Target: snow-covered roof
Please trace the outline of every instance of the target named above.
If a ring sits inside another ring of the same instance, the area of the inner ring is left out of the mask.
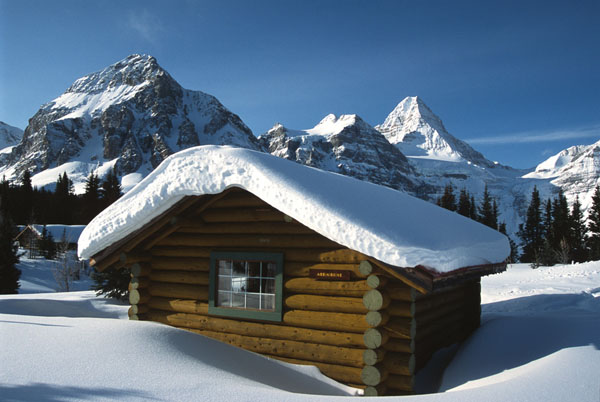
[[[449,272],[459,268],[503,262],[509,254],[509,244],[505,236],[476,222],[427,202],[392,189],[337,174],[308,167],[267,154],[246,149],[221,146],[203,146],[186,149],[169,157],[139,184],[96,217],[84,230],[79,240],[79,257],[89,258],[129,235],[160,215],[186,196],[220,193],[228,188],[237,187],[247,190],[280,211],[335,242],[391,265],[399,267],[413,267],[421,265],[440,272]]]

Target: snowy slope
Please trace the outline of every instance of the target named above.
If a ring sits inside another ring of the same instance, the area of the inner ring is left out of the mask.
[[[12,126],[0,121],[0,152],[4,153],[5,148],[15,146],[21,140],[23,135],[23,131],[19,128]]]
[[[256,138],[239,117],[228,110],[214,97],[203,92],[184,89],[161,67],[153,57],[145,55],[133,55],[101,70],[76,80],[61,96],[46,104],[31,118],[22,140],[2,163],[0,173],[10,179],[18,179],[27,168],[34,174],[33,184],[40,186],[54,183],[60,173],[66,171],[69,176],[73,173],[76,192],[82,187],[82,180],[93,171],[101,176],[114,166],[120,178],[129,175],[145,176],[165,158],[176,151],[201,144],[225,144],[258,149]],[[41,172],[43,177],[34,177]]]
[[[505,236],[478,223],[401,192],[348,177],[308,167],[263,153],[240,148],[212,146],[201,146],[182,151],[169,158],[136,187],[98,215],[85,229],[79,240],[79,256],[89,258],[131,233],[163,212],[187,195],[218,194],[229,187],[240,187],[254,194],[272,206],[308,227],[338,243],[395,266],[408,267],[423,265],[440,272],[447,272],[464,267],[503,262],[510,252]]]
[[[127,306],[94,296],[91,292],[0,295],[0,339],[9,341],[0,342],[0,389],[3,401],[69,400],[178,401],[208,400],[216,402],[286,400],[355,401],[354,390],[325,378],[315,368],[282,363],[191,333],[149,322],[127,321]],[[385,398],[393,401],[496,402],[528,401],[597,402],[600,396],[600,296],[600,262],[532,269],[525,265],[512,266],[504,273],[484,278],[482,282],[482,326],[465,342],[441,352],[417,375],[417,383],[422,383],[427,375],[431,385],[440,384],[440,390],[432,389],[430,394]],[[439,358],[444,352],[449,362],[446,367]]]

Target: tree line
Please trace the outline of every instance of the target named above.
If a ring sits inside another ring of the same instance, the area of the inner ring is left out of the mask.
[[[533,189],[530,203],[528,207],[525,223],[520,225],[518,235],[521,240],[522,253],[520,257],[521,262],[531,263],[532,267],[553,265],[557,263],[581,262],[600,259],[600,187],[596,186],[593,196],[587,225],[577,196],[570,208],[564,193],[560,190],[554,199],[541,200],[537,186]]]
[[[499,219],[498,205],[496,199],[490,195],[486,184],[482,198],[479,203],[474,199],[476,198],[464,188],[460,190],[458,200],[454,192],[454,188],[449,184],[445,186],[443,195],[437,199],[436,204],[439,206],[452,211],[483,224],[502,233],[508,237],[510,245],[511,253],[509,257],[509,262],[517,262],[518,258],[518,248],[515,242],[508,236],[505,222],[500,222]]]
[[[15,266],[19,262],[18,247],[14,240],[17,235],[16,223],[25,225],[34,223],[45,225],[52,223],[72,225],[77,224],[87,224],[100,212],[119,198],[122,194],[121,187],[116,172],[112,169],[102,181],[92,172],[88,177],[85,184],[85,192],[81,195],[74,195],[73,184],[66,172],[57,178],[56,186],[54,192],[32,187],[30,171],[25,171],[19,184],[10,183],[4,176],[0,184],[0,294],[18,293],[21,271]],[[51,234],[47,233],[44,225],[40,246],[43,256],[49,259],[56,259],[56,249]],[[97,278],[102,282],[105,278]]]

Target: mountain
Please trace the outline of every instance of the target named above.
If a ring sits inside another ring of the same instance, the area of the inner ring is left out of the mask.
[[[467,162],[483,167],[494,167],[494,163],[488,160],[480,153],[476,151],[466,143],[449,134],[439,117],[434,114],[421,98],[415,97],[407,97],[399,103],[387,117],[383,123],[374,127],[379,131],[393,144],[401,150],[408,157],[454,162]]]
[[[572,203],[577,196],[582,205],[582,209],[586,211],[592,205],[592,196],[596,186],[600,184],[600,140],[596,143],[589,145],[572,146],[554,155],[538,165],[534,171],[524,176],[527,179],[533,179],[549,181],[552,185],[562,189],[569,202]]]
[[[22,141],[12,150],[0,172],[10,178],[18,179],[26,169],[33,171],[33,185],[43,186],[57,180],[44,174],[36,179],[35,174],[52,169],[57,175],[65,171],[80,182],[93,170],[103,175],[113,166],[128,186],[140,180],[170,154],[189,147],[204,144],[227,144],[256,149],[260,147],[252,132],[239,117],[228,110],[214,97],[203,92],[184,89],[151,56],[135,54],[96,72],[76,80],[61,96],[42,106],[31,119],[23,135]],[[75,188],[81,191],[82,187],[76,183]]]
[[[342,115],[338,117],[330,113],[311,129],[305,130],[295,130],[289,129],[280,124],[276,124],[273,128],[259,137],[259,142],[271,154],[303,164],[321,169],[339,173],[386,186],[411,192],[415,191],[416,186],[415,175],[407,159],[400,150],[389,143],[384,136],[356,115]]]
[[[21,140],[23,136],[23,131],[19,128],[11,126],[1,121],[0,122],[0,153],[4,153],[7,147],[12,147],[18,144]]]

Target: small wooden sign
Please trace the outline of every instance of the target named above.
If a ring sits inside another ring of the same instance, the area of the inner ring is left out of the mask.
[[[310,269],[309,273],[310,277],[317,280],[330,281],[346,281],[350,280],[351,276],[351,270],[337,270],[315,269]]]

